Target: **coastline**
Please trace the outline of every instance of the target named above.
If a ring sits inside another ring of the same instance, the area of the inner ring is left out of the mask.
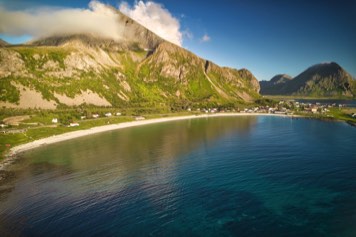
[[[2,161],[0,161],[0,170],[3,170],[15,160],[17,155],[23,152],[37,148],[42,146],[69,140],[85,136],[126,128],[141,126],[146,125],[166,122],[183,120],[200,118],[221,117],[246,116],[266,116],[289,117],[295,118],[298,117],[304,117],[299,115],[268,114],[264,113],[218,113],[216,114],[208,114],[194,115],[182,116],[166,117],[135,121],[126,122],[115,124],[93,127],[89,129],[75,131],[52,136],[40,139],[27,143],[16,146],[11,148]]]

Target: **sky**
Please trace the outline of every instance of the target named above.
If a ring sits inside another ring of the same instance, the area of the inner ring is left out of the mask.
[[[116,38],[120,38],[120,28],[112,23],[113,15],[105,6],[110,5],[122,11],[164,38],[191,51],[201,57],[212,61],[221,66],[226,66],[236,68],[247,68],[260,80],[270,80],[274,75],[283,73],[295,76],[314,64],[326,62],[336,62],[355,77],[356,73],[356,0],[229,0],[209,1],[173,0],[135,1],[129,0],[125,1],[109,0],[94,1],[86,0],[35,0],[0,0],[0,38],[12,43],[20,43],[41,36],[42,32],[51,33],[66,30],[74,31],[81,27],[90,30]]]

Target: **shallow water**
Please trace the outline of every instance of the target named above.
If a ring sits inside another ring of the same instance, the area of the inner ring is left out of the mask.
[[[0,236],[292,236],[356,236],[356,129],[343,123],[261,116],[263,117],[229,117],[197,119],[142,126],[114,131],[50,145],[26,153],[8,170],[14,176],[0,186]]]

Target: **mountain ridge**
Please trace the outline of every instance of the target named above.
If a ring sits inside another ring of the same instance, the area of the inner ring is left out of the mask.
[[[274,77],[269,81],[260,81],[261,90],[261,94],[266,95],[284,95],[305,96],[328,97],[356,97],[356,80],[338,64],[334,62],[329,63],[322,63],[316,64],[308,68],[293,78],[285,80],[281,80],[277,83],[276,83],[278,75]]]
[[[125,25],[124,38],[120,40],[114,40],[91,34],[74,34],[46,37],[21,45],[0,48],[0,84],[2,92],[0,99],[0,106],[16,108],[37,108],[52,109],[70,106],[92,106],[133,107],[149,107],[162,106],[167,108],[186,107],[193,104],[198,106],[211,105],[219,105],[251,102],[259,97],[259,83],[252,73],[245,69],[240,70],[220,67],[206,60],[183,48],[164,40],[130,18],[120,13],[119,18]]]

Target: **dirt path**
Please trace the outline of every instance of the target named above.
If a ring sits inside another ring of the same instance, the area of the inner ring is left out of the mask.
[[[204,74],[208,80],[217,92],[222,96],[227,99],[231,98],[221,89],[216,85],[213,83],[213,82],[206,73],[207,72],[203,71],[204,73]]]
[[[3,122],[8,125],[17,126],[23,121],[26,120],[30,119],[30,116],[29,115],[26,115],[22,116],[16,116],[10,117],[3,119]]]

